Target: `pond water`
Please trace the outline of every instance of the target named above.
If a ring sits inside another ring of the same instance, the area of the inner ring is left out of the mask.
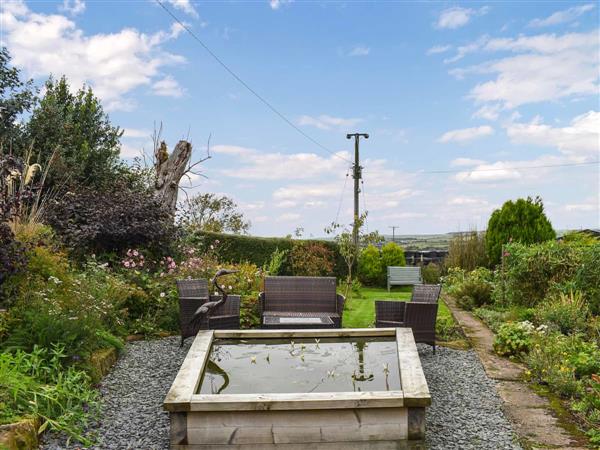
[[[244,394],[277,393],[343,392],[362,391],[385,391],[401,389],[398,361],[397,345],[394,337],[373,337],[367,338],[276,339],[217,340],[213,343],[206,368],[198,390],[199,394]]]

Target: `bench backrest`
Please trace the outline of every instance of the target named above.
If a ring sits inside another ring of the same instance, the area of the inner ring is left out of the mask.
[[[209,295],[208,286],[207,280],[203,279],[181,279],[176,281],[179,297],[203,297],[208,299]]]
[[[419,284],[422,282],[421,273],[421,268],[417,266],[387,266],[387,273],[388,283],[397,284],[404,284],[408,285],[415,284]]]
[[[269,276],[265,278],[264,299],[264,311],[311,312],[336,312],[336,277],[305,277],[283,276]]]

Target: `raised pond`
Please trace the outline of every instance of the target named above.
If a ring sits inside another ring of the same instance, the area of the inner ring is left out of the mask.
[[[381,329],[250,330],[212,330],[198,333],[163,405],[170,412],[171,425],[171,449],[278,448],[342,448],[347,449],[420,448],[425,431],[425,409],[431,401],[411,329]]]

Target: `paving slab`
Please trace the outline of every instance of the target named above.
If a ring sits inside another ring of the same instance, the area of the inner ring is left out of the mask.
[[[523,380],[524,366],[495,354],[493,350],[494,334],[486,325],[470,313],[459,308],[453,298],[445,295],[444,300],[455,320],[459,325],[479,357],[488,377],[496,381],[496,389],[503,402],[503,408],[507,417],[511,422],[523,446],[530,449],[549,449],[574,450],[585,449],[585,439],[570,432],[563,427],[550,405],[549,401],[532,390]]]

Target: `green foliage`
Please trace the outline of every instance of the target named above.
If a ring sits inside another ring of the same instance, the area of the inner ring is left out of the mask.
[[[270,275],[275,276],[283,274],[284,265],[285,265],[288,253],[286,250],[279,250],[277,247],[273,252],[267,264],[263,267],[263,271]]]
[[[34,159],[41,161],[48,161],[55,150],[59,150],[48,173],[48,183],[53,187],[64,181],[78,185],[97,186],[110,185],[122,170],[119,160],[120,145],[119,140],[123,133],[121,129],[112,125],[99,100],[93,93],[91,88],[83,88],[75,93],[72,92],[65,77],[57,81],[51,78],[46,82],[44,96],[34,109],[26,127],[26,139],[30,142],[35,142],[35,149]]]
[[[498,301],[506,300],[508,304],[531,306],[536,305],[554,291],[561,291],[580,290],[590,305],[591,309],[595,310],[595,303],[598,299],[600,279],[600,270],[595,263],[600,261],[600,244],[585,246],[551,241],[529,246],[516,243],[509,244],[505,247],[504,268],[500,273],[501,279],[498,285],[497,296]]]
[[[90,379],[86,373],[68,364],[68,359],[63,346],[56,345],[49,349],[34,347],[30,353],[19,351],[12,353],[5,352],[0,354],[0,423],[9,423],[25,416],[39,417],[42,421],[40,432],[47,429],[63,432],[89,446],[91,442],[83,436],[83,431],[88,421],[90,413],[97,410],[97,392],[90,387]]]
[[[358,261],[358,271],[357,271],[359,280],[363,283],[370,286],[378,286],[382,284],[384,280],[384,271],[382,263],[382,257],[379,249],[373,245],[369,245],[361,251]]]
[[[502,356],[522,356],[528,352],[532,344],[532,339],[535,329],[531,322],[526,321],[522,322],[507,322],[502,324],[499,328],[494,340],[493,346],[496,353]]]
[[[207,231],[220,233],[227,232],[238,234],[246,234],[250,226],[250,222],[245,219],[243,213],[238,211],[236,203],[230,198],[226,196],[221,196],[211,193],[203,193],[184,200],[180,212],[180,221],[182,225],[192,231]]]
[[[584,381],[583,390],[580,400],[576,401],[572,404],[572,408],[577,414],[586,424],[589,429],[587,433],[591,444],[600,446],[600,375],[592,375],[590,378]]]
[[[483,306],[473,310],[474,315],[484,321],[489,328],[497,334],[500,325],[505,322],[513,322],[534,321],[536,309],[514,306],[507,309],[499,310],[489,306]]]
[[[443,341],[450,341],[459,339],[463,338],[462,330],[458,324],[454,320],[451,315],[444,315],[438,314],[436,322],[436,339]]]
[[[331,275],[338,277],[345,277],[344,261],[340,254],[338,245],[334,241],[316,240],[294,240],[286,238],[269,238],[199,231],[186,235],[185,240],[186,245],[195,248],[199,254],[209,252],[211,246],[218,249],[218,259],[225,263],[232,263],[249,262],[259,267],[263,267],[270,262],[272,256],[275,251],[287,252],[288,257],[283,261],[279,271],[279,275],[295,275],[292,268],[290,254],[295,246],[300,246],[310,243],[317,243],[322,245],[332,252],[334,259],[334,267]]]
[[[389,242],[381,247],[381,263],[383,268],[384,274],[384,278],[387,271],[387,266],[406,266],[406,262],[403,248],[394,242]]]
[[[448,256],[446,258],[445,263],[447,267],[458,267],[470,272],[478,267],[484,267],[488,266],[488,258],[486,250],[486,244],[485,233],[474,231],[467,233],[456,233],[451,240],[449,244]]]
[[[545,301],[538,306],[536,313],[536,318],[539,323],[543,323],[555,328],[563,334],[571,334],[585,331],[587,328],[589,309],[580,291],[575,291],[567,294],[562,292],[552,295]]]
[[[469,310],[491,302],[494,285],[493,282],[493,273],[485,268],[481,267],[469,272],[467,272],[459,268],[450,268],[447,276],[442,279],[447,292],[456,299],[457,303],[463,308]]]
[[[362,291],[363,286],[361,282],[357,279],[353,279],[352,282],[351,287],[353,298],[363,298]]]
[[[48,205],[46,216],[47,223],[51,225],[57,234],[76,255],[81,256],[86,254],[119,253],[129,248],[140,247],[150,248],[158,252],[166,252],[174,239],[175,230],[171,213],[149,192],[131,190],[124,186],[119,186],[117,189],[105,192],[89,188],[80,188],[70,192]]]
[[[439,284],[441,278],[442,272],[441,267],[437,264],[432,262],[428,264],[421,267],[421,272],[422,278],[424,283],[429,284]]]
[[[10,66],[10,62],[11,58],[6,47],[0,48],[0,112],[0,144],[7,148],[14,148],[19,146],[22,132],[22,126],[17,119],[24,113],[28,112],[35,103],[37,91],[32,80],[25,81],[21,79],[21,71],[15,67]]]
[[[299,276],[327,276],[333,274],[335,263],[334,254],[327,246],[322,243],[314,242],[304,242],[300,241],[295,243],[290,254],[291,265],[294,275]]]
[[[486,248],[489,259],[492,264],[498,264],[501,259],[503,246],[510,242],[518,242],[524,244],[530,244],[548,241],[555,238],[556,234],[545,214],[541,198],[537,197],[533,199],[529,197],[525,200],[521,198],[514,202],[510,201],[505,202],[501,209],[493,211],[489,221],[485,237]]]

